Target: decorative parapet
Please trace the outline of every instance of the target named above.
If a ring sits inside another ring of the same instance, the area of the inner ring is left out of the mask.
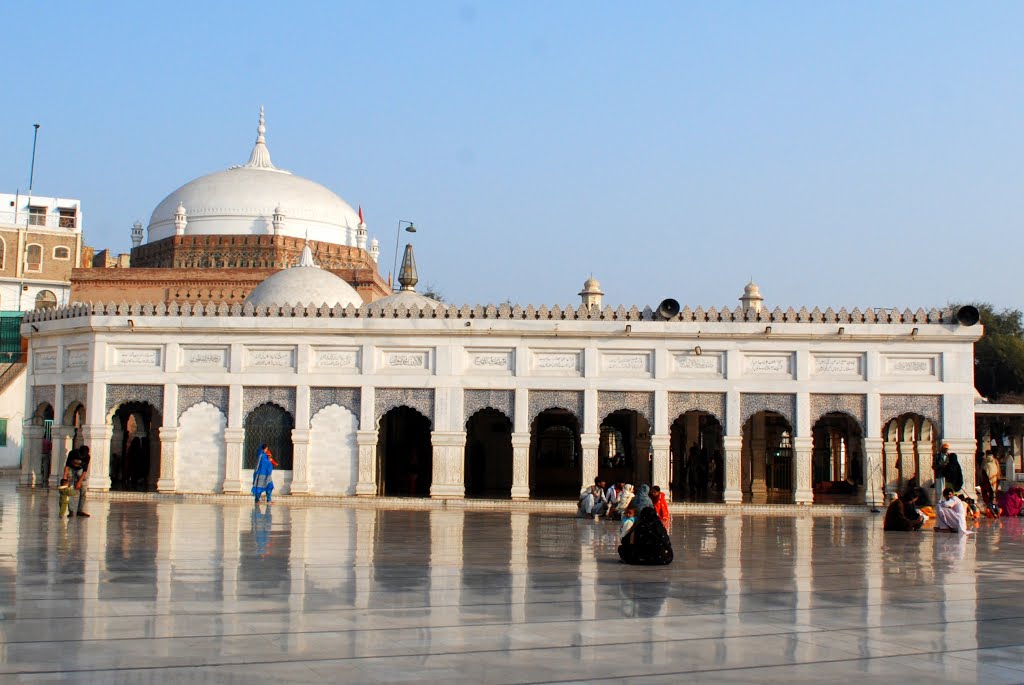
[[[175,317],[350,318],[397,319],[583,320],[632,322],[663,320],[649,307],[616,307],[552,306],[466,305],[458,306],[441,304],[435,307],[377,306],[372,302],[359,307],[321,304],[275,305],[264,306],[215,304],[131,304],[123,303],[78,303],[65,306],[26,312],[24,322],[31,323],[96,316]],[[739,307],[684,308],[668,321],[683,322],[727,322],[870,324],[957,324],[954,313],[950,308],[941,310],[872,308],[847,310],[794,308],[756,311]]]

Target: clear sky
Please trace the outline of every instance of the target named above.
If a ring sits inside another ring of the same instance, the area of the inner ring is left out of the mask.
[[[602,283],[606,303],[644,306],[671,296],[690,306],[734,306],[749,277],[758,281],[769,306],[934,306],[970,298],[1020,308],[1024,235],[1024,3],[862,2],[437,2],[58,3],[6,2],[3,10],[8,84],[0,101],[0,192],[27,188],[33,122],[41,122],[35,193],[82,199],[88,245],[128,251],[130,224],[148,217],[161,198],[194,177],[246,161],[253,142],[259,104],[267,106],[268,144],[276,165],[322,183],[365,212],[370,234],[381,240],[383,273],[390,269],[398,219],[414,219],[420,279],[437,286],[451,302],[579,303],[577,293],[591,271]]]

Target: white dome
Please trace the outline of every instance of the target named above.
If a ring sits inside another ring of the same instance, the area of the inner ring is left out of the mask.
[[[206,175],[185,184],[166,197],[154,210],[150,219],[148,241],[152,242],[175,235],[175,213],[181,205],[186,213],[185,235],[270,235],[274,233],[273,216],[277,208],[284,217],[281,235],[343,245],[356,245],[356,232],[360,222],[358,214],[350,205],[326,187],[273,166],[263,135],[264,128],[262,110],[256,145],[247,164]]]
[[[299,265],[280,271],[268,277],[252,290],[244,302],[255,306],[313,304],[317,306],[324,304],[332,307],[339,303],[343,307],[351,304],[358,306],[363,304],[362,298],[354,288],[341,278],[326,270],[314,265],[308,245],[303,251],[303,255]]]

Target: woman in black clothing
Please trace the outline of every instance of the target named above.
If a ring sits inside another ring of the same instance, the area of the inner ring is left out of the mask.
[[[637,521],[627,534],[623,537],[618,550],[621,560],[627,564],[650,565],[663,565],[672,563],[674,556],[669,535],[652,507],[647,507],[640,512]]]

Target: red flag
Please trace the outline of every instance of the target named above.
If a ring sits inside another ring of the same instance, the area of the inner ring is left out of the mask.
[[[359,214],[360,224],[364,223],[363,216],[361,205],[360,204],[358,212]]]

